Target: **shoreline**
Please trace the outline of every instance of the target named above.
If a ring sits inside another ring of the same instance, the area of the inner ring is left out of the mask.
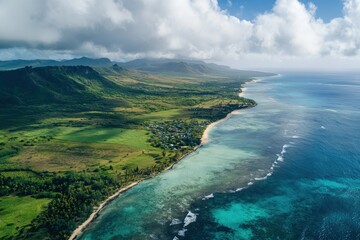
[[[73,240],[77,238],[80,234],[82,234],[84,230],[88,227],[90,223],[94,221],[103,208],[122,193],[130,189],[140,183],[143,180],[139,180],[139,181],[134,182],[120,189],[115,193],[103,201],[84,222],[75,229],[72,234],[69,238],[69,240]]]
[[[149,179],[167,171],[172,169],[174,166],[176,164],[189,155],[193,153],[203,146],[207,142],[209,138],[209,133],[213,127],[229,119],[236,113],[241,111],[243,109],[238,109],[228,113],[226,117],[211,123],[207,125],[202,135],[200,144],[191,151],[187,153],[182,156],[175,162],[161,171],[157,174],[134,182],[120,189],[115,193],[101,202],[101,204],[96,208],[94,210],[90,216],[80,225],[74,230],[68,240],[76,240],[93,221],[97,218],[99,214],[106,206],[123,193],[139,184],[144,180]],[[243,92],[247,89],[245,87],[241,87],[238,96],[241,97],[243,96]],[[245,108],[249,108],[253,106],[251,106]],[[249,81],[253,82],[254,80]]]
[[[198,147],[197,146],[195,150],[205,144],[209,139],[209,133],[212,129],[212,128],[221,123],[228,120],[229,119],[236,113],[242,110],[240,109],[236,110],[235,110],[229,113],[228,113],[226,117],[214,122],[209,124],[204,131],[202,136],[200,145]],[[248,106],[247,108],[249,108]]]

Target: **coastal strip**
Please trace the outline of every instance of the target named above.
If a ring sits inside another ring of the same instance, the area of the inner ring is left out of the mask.
[[[84,231],[98,216],[105,206],[115,199],[124,192],[132,188],[144,180],[154,177],[152,176],[147,178],[136,181],[127,186],[122,188],[102,202],[99,206],[88,218],[88,219],[75,229],[69,238],[69,240],[76,240],[78,236],[80,236]],[[161,173],[171,170],[174,166],[176,164],[189,155],[194,152],[201,147],[208,141],[209,137],[209,133],[213,127],[223,122],[228,120],[230,118],[236,113],[243,109],[239,109],[231,112],[224,118],[209,124],[204,131],[202,135],[200,144],[191,151],[187,153],[182,156],[174,163],[164,169]],[[241,95],[245,89],[240,87],[239,97],[243,97]]]
[[[235,114],[241,111],[243,109],[239,109],[231,112],[224,118],[212,123],[208,125],[203,133],[200,145],[196,148],[200,147],[208,141],[209,135],[210,130],[215,126],[229,119]],[[244,97],[244,93],[246,89],[247,88],[243,87],[239,89],[241,90],[240,91],[238,95],[240,97]],[[254,83],[258,80],[256,80],[255,79],[248,82],[246,83]],[[245,108],[249,108],[253,106],[249,106]]]
[[[82,233],[89,224],[94,220],[95,220],[101,210],[109,203],[116,198],[122,193],[130,189],[142,181],[142,180],[131,183],[130,185],[129,185],[120,189],[115,193],[102,202],[96,210],[91,214],[87,220],[82,223],[79,227],[74,230],[72,234],[69,238],[69,240],[73,240]]]
[[[228,120],[229,119],[236,113],[240,111],[241,110],[235,110],[230,113],[224,118],[212,123],[208,125],[204,131],[202,136],[200,145],[197,148],[201,147],[203,145],[208,141],[209,137],[209,133],[213,127],[223,122]]]

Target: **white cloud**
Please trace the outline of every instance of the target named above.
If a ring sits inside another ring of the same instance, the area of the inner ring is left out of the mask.
[[[359,56],[359,52],[360,44],[360,0],[346,0],[344,3],[344,17],[342,18],[333,19],[326,27],[327,27],[326,35],[324,40],[326,48],[324,50],[328,53],[332,55]]]
[[[220,9],[216,0],[73,0],[14,0],[8,1],[0,0],[0,50],[9,56],[11,49],[25,49],[29,52],[33,49],[38,55],[39,51],[59,53],[71,53],[75,55],[105,56],[115,59],[127,59],[137,57],[187,57],[216,60],[236,60],[249,59],[249,56],[260,56],[256,58],[271,59],[277,58],[279,63],[283,59],[313,57],[311,58],[344,57],[359,59],[360,39],[360,0],[344,0],[344,16],[326,23],[316,17],[316,6],[312,3],[305,5],[296,0],[277,0],[272,10],[257,16],[253,21],[242,20]]]
[[[254,36],[253,40],[255,44],[254,49],[263,52],[267,52],[272,54],[291,55],[316,55],[321,51],[322,43],[322,37],[324,33],[324,25],[321,20],[317,20],[314,16],[305,6],[305,5],[296,0],[278,0],[275,5],[272,12],[258,16],[254,24]]]
[[[311,15],[315,15],[317,10],[317,6],[312,2],[309,2],[308,5],[308,9]]]

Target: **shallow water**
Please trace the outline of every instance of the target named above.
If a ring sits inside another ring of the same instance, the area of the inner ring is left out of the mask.
[[[80,239],[290,239],[360,239],[360,104],[360,79],[354,74],[310,74],[288,74],[281,77],[267,79],[246,85],[245,97],[254,98],[258,103],[257,107],[241,111],[226,121],[211,129],[209,141],[197,151],[184,159],[171,170],[144,182],[123,194],[104,209],[94,223],[86,231]]]

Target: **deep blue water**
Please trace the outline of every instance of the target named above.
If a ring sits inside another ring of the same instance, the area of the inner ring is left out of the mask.
[[[351,239],[360,239],[360,74],[312,74],[290,74],[246,84],[245,97],[255,99],[258,103],[257,107],[239,112],[227,121],[216,126],[210,133],[210,140],[205,146],[179,163],[174,169],[142,183],[119,197],[106,208],[84,234],[81,239]]]

